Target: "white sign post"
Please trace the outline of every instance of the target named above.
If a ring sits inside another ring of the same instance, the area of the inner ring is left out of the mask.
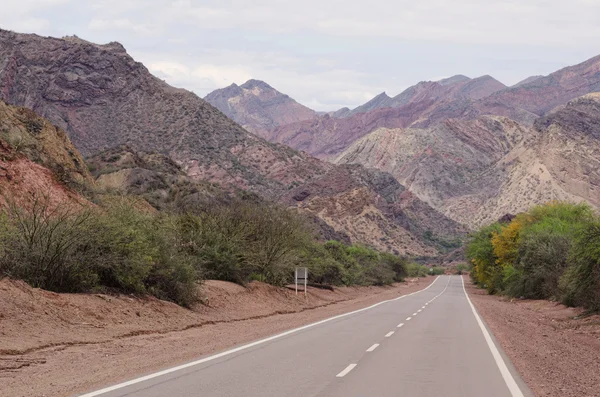
[[[306,298],[307,290],[307,286],[308,270],[306,267],[302,267],[298,268],[298,266],[295,270],[295,284],[296,296],[298,293],[298,284],[304,284],[304,294]]]

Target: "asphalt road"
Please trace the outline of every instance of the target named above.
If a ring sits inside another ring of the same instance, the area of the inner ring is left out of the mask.
[[[229,397],[239,396],[250,397],[280,396],[293,397],[399,397],[527,397],[532,395],[494,342],[469,301],[460,276],[441,276],[425,290],[354,312],[294,330],[173,368],[83,395],[87,397],[198,397],[202,396]]]

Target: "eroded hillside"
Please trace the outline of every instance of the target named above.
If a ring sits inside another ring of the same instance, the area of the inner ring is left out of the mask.
[[[378,129],[355,143],[337,159],[337,163],[357,163],[388,171],[418,196],[443,213],[461,223],[474,226],[497,219],[504,214],[520,212],[536,204],[553,200],[586,201],[599,207],[598,176],[597,172],[600,150],[597,130],[600,119],[599,94],[590,94],[570,102],[564,107],[536,121],[534,127],[525,127],[507,118],[486,115],[475,120],[449,120],[430,128]]]
[[[40,194],[46,195],[54,205],[86,201],[75,191],[93,185],[93,180],[80,154],[71,143],[65,133],[47,121],[36,115],[29,109],[10,106],[0,101],[0,192],[4,197],[2,201],[6,199],[18,202],[30,200],[33,195]]]

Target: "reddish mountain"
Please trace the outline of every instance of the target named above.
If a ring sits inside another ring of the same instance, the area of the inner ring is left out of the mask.
[[[314,119],[285,125],[268,132],[264,137],[273,142],[281,143],[306,152],[323,159],[333,159],[356,140],[378,128],[403,128],[419,122],[429,122],[430,118],[437,120],[478,114],[478,111],[470,108],[472,101],[506,87],[488,75],[473,80],[463,76],[456,76],[439,82],[421,82],[391,99],[384,92],[367,103],[349,112],[336,111],[333,118],[330,114]]]
[[[495,102],[526,110],[539,115],[543,115],[558,106],[566,104],[569,100],[579,97],[588,93],[600,91],[600,55],[579,64],[564,68],[544,77],[533,78],[527,82],[521,83],[514,87],[492,94],[488,99]]]
[[[384,92],[363,105],[349,111],[340,110],[331,114],[336,117],[348,117],[360,113],[365,113],[377,109],[388,107],[400,107],[412,103],[421,102],[425,100],[434,100],[437,102],[442,102],[455,99],[463,99],[476,100],[488,96],[493,93],[506,88],[506,86],[492,77],[488,75],[472,79],[462,75],[457,75],[434,82],[428,81],[422,82],[410,87],[394,97],[390,97]]]
[[[312,119],[317,116],[316,112],[298,103],[286,95],[279,92],[264,82],[257,80],[251,80],[240,86],[233,84],[228,87],[214,91],[206,96],[205,100],[220,110],[231,119],[249,131],[264,136],[265,132],[279,126],[299,121]]]
[[[444,239],[456,239],[462,232],[461,226],[437,213],[424,203],[411,201],[411,210],[401,202],[399,195],[388,195],[386,190],[369,182],[376,176],[360,176],[377,174],[388,185],[403,189],[394,178],[380,171],[369,171],[360,166],[351,166],[355,171],[351,176],[335,165],[323,162],[284,146],[272,144],[245,130],[207,102],[190,92],[172,87],[151,75],[145,67],[131,58],[120,44],[97,45],[74,37],[60,39],[21,34],[0,30],[0,96],[9,102],[29,107],[63,128],[76,146],[89,156],[100,153],[91,164],[105,164],[113,172],[106,172],[98,179],[104,186],[140,194],[158,206],[171,194],[180,195],[195,191],[193,182],[204,181],[218,184],[227,189],[240,188],[258,193],[263,198],[302,207],[301,203],[311,203],[311,209],[300,209],[318,217],[337,232],[347,235],[354,242],[416,255],[435,254]],[[312,183],[319,180],[326,180],[332,175],[349,175],[347,190],[340,190],[333,196]],[[310,185],[310,200],[286,200],[287,193]],[[429,240],[425,239],[416,226],[421,216],[426,220]],[[269,90],[259,82],[249,82],[246,88],[264,93]],[[87,172],[82,159],[73,147],[74,161]],[[37,132],[39,123],[35,120],[25,124]],[[362,210],[357,212],[355,197],[359,197]],[[271,93],[260,96],[264,104]],[[64,177],[69,174],[63,169],[58,175]],[[385,230],[395,230],[388,237]],[[49,142],[45,137],[37,143]],[[270,98],[278,102],[277,95]]]

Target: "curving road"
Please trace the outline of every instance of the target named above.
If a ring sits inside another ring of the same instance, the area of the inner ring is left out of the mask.
[[[463,279],[458,276],[441,276],[424,290],[277,335],[183,365],[83,395],[82,397],[198,397],[202,396],[227,397],[243,396],[248,397],[282,396],[291,397],[399,397],[533,397],[503,353],[499,352],[489,332],[479,318],[464,289]]]

